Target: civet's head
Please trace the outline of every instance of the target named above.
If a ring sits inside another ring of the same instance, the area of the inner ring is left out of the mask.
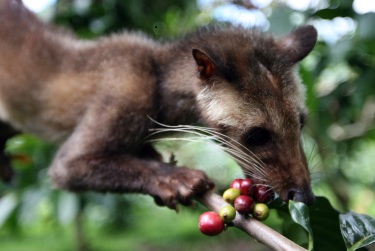
[[[268,185],[286,201],[290,199],[310,204],[315,200],[311,189],[309,172],[304,151],[301,145],[301,134],[306,118],[305,97],[305,91],[297,73],[296,64],[305,57],[313,48],[317,39],[317,32],[313,26],[302,26],[282,38],[275,39],[257,32],[243,28],[214,28],[199,32],[197,36],[198,46],[192,51],[198,70],[200,80],[196,91],[198,103],[208,125],[218,128],[224,135],[222,139],[240,164],[246,175]]]

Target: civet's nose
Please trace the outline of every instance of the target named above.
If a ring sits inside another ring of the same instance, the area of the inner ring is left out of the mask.
[[[291,200],[299,202],[303,202],[304,204],[309,205],[313,204],[315,200],[315,197],[310,188],[308,191],[307,191],[299,189],[295,189],[293,188],[289,190],[287,194],[287,200]]]

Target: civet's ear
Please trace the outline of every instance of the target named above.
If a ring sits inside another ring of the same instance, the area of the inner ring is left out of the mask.
[[[277,41],[277,45],[284,55],[287,61],[294,64],[298,62],[304,58],[311,52],[315,45],[317,40],[317,32],[315,28],[310,25],[306,25],[308,26],[303,26],[299,27],[286,36],[281,38]]]
[[[197,69],[199,73],[200,78],[203,80],[207,80],[209,79],[215,74],[216,68],[215,64],[211,58],[205,53],[197,49],[193,49],[192,52],[192,53],[197,65]]]

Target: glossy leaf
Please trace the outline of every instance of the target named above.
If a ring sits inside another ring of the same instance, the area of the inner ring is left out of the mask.
[[[289,201],[289,209],[292,219],[301,226],[308,232],[309,240],[308,248],[309,250],[313,250],[314,243],[313,240],[313,232],[310,223],[309,209],[308,208],[304,203],[299,202]]]
[[[332,206],[328,199],[324,197],[316,197],[316,201],[313,205],[309,206],[310,218],[310,223],[314,233],[314,249],[319,250],[342,251],[346,249],[345,244],[342,237],[339,224],[339,212],[335,209]]]
[[[359,248],[364,247],[371,244],[375,242],[375,219],[368,215],[360,214],[353,212],[348,212],[348,213],[340,215],[340,226],[341,230],[347,249],[351,251],[357,250]]]
[[[320,250],[341,251],[346,249],[346,247],[341,234],[339,222],[339,212],[333,208],[328,200],[323,197],[316,197],[316,200],[314,204],[308,207],[299,202],[290,202],[289,209],[292,219],[299,225],[303,227],[309,236],[309,249]],[[282,233],[289,237],[293,235],[298,235],[296,228],[292,229],[293,233],[287,232]],[[281,207],[280,210],[285,211],[285,207]],[[311,243],[313,237],[313,246]],[[285,217],[283,221],[287,221]]]

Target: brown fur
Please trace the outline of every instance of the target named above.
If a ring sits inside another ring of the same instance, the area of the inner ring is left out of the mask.
[[[213,184],[202,171],[181,168],[174,168],[172,164],[162,163],[158,154],[147,144],[142,144],[142,140],[155,125],[150,117],[159,122],[171,125],[201,122],[221,130],[234,140],[241,143],[244,151],[249,149],[263,161],[263,167],[268,176],[264,181],[273,187],[283,199],[294,199],[310,203],[313,199],[305,156],[300,145],[300,117],[305,115],[304,100],[304,91],[296,73],[294,65],[311,51],[316,41],[316,30],[310,26],[303,27],[283,38],[276,40],[254,31],[238,27],[218,27],[204,28],[176,42],[161,44],[140,34],[126,33],[104,37],[95,41],[82,41],[67,32],[41,22],[18,2],[14,0],[0,0],[0,90],[0,118],[19,130],[35,134],[47,140],[62,144],[50,168],[50,176],[57,187],[75,191],[88,190],[111,192],[138,192],[152,195],[161,204],[174,208],[177,203],[190,204],[193,196],[212,188]],[[243,166],[244,170],[251,170],[250,166]]]

